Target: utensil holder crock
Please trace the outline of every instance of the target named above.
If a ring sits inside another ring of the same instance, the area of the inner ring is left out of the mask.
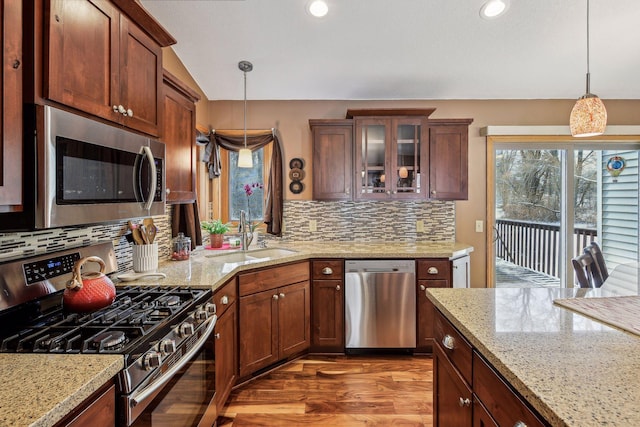
[[[133,245],[133,268],[136,273],[155,272],[158,267],[158,246],[157,242],[152,244],[140,245]]]

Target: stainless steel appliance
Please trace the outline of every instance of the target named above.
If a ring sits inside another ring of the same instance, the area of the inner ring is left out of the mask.
[[[416,299],[415,276],[415,260],[345,260],[345,317],[346,349],[411,349],[416,347]]]
[[[165,144],[138,134],[49,106],[31,105],[26,107],[25,176],[25,206],[23,212],[13,214],[9,212],[0,214],[0,230],[38,229],[105,222],[138,217],[164,214],[165,204]]]
[[[217,318],[211,290],[185,287],[118,287],[116,299],[111,306],[88,314],[67,313],[62,304],[62,290],[69,279],[76,260],[93,254],[104,259],[109,273],[115,269],[115,255],[110,242],[91,247],[67,250],[52,254],[0,264],[0,315],[0,352],[45,353],[122,354],[126,368],[117,375],[117,416],[119,425],[132,426],[162,425],[181,426],[194,426],[198,424],[215,393],[214,342],[212,334]],[[178,416],[166,408],[177,404],[181,407]]]

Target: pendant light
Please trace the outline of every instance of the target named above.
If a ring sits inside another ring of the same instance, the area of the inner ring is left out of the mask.
[[[575,137],[589,137],[603,134],[606,128],[607,116],[606,108],[601,100],[597,95],[590,93],[589,47],[589,0],[587,0],[587,63],[586,86],[586,94],[579,98],[571,111],[570,120],[570,125],[571,135]]]
[[[244,148],[239,150],[238,163],[238,168],[252,168],[253,164],[252,159],[252,154],[251,150],[247,148],[247,101],[246,76],[247,72],[250,72],[253,68],[252,62],[246,61],[240,61],[238,64],[239,69],[243,71],[244,77]]]

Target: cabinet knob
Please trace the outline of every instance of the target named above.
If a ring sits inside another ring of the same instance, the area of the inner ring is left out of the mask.
[[[347,195],[350,194],[350,190],[348,189],[346,189],[345,192]]]
[[[224,295],[221,299],[221,301],[220,299],[221,304],[226,305],[228,305],[229,301],[229,299],[227,295]]]
[[[322,270],[322,274],[325,275],[329,275],[333,274],[333,270],[329,267],[324,267]]]
[[[341,290],[341,286],[340,285],[336,285],[336,290],[339,291]]]
[[[524,422],[519,420],[519,421],[516,422],[513,427],[527,427],[527,424]]]
[[[125,113],[123,113],[124,115],[129,117],[133,117],[134,114],[132,110],[131,109],[127,109]]]
[[[452,336],[447,334],[447,335],[444,336],[442,340],[442,343],[444,347],[450,350],[454,350],[455,346],[455,340]]]
[[[219,340],[220,338],[220,333],[215,333],[214,335],[215,339]]]
[[[427,288],[423,285],[420,285],[420,289],[421,291],[425,291],[426,289]]]
[[[387,193],[385,194],[390,195],[391,193],[391,191],[389,190],[385,192]]]
[[[281,298],[285,298],[285,294],[284,293],[280,293],[279,296]]]
[[[432,190],[431,193],[432,195],[436,195],[436,190]]]
[[[275,300],[279,300],[277,299],[279,298],[277,294],[274,294],[272,298]]]
[[[429,267],[427,271],[427,273],[431,275],[435,275],[439,273],[438,269],[435,267]]]
[[[469,407],[471,403],[471,400],[468,398],[464,398],[460,397],[459,400],[459,406],[462,407]]]
[[[13,70],[14,69],[18,69],[19,68],[21,64],[20,60],[16,59],[15,59],[12,65]]]
[[[167,195],[170,194],[171,191],[170,188],[166,188],[165,192]]]

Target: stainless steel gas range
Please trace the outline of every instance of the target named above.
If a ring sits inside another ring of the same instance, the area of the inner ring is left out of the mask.
[[[215,392],[214,355],[213,331],[217,318],[211,290],[184,287],[129,286],[117,288],[116,299],[110,306],[91,313],[70,313],[65,311],[62,294],[76,261],[90,255],[98,256],[105,261],[108,273],[116,271],[115,255],[110,242],[83,248],[67,250],[56,253],[0,264],[0,352],[42,353],[120,354],[124,357],[125,367],[117,376],[117,417],[119,424],[129,426],[154,425],[187,426],[198,425]],[[182,406],[179,413],[173,413],[171,409],[178,401]]]

